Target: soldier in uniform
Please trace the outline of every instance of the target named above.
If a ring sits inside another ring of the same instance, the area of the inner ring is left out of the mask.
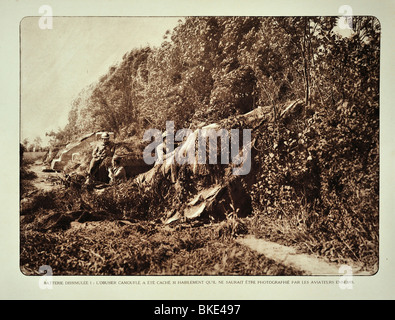
[[[121,164],[121,157],[120,157],[116,155],[113,157],[112,164],[112,168],[111,166],[108,170],[109,172],[110,184],[114,184],[125,181],[126,179],[126,173],[125,169]]]
[[[110,140],[110,135],[106,132],[101,135],[101,141],[94,149],[92,153],[92,160],[91,160],[88,172],[88,178],[85,184],[89,184],[97,180],[102,180],[98,176],[100,167],[105,160],[110,158],[114,155],[115,148],[114,144]],[[107,182],[106,180],[101,182]],[[107,173],[107,169],[106,170]]]

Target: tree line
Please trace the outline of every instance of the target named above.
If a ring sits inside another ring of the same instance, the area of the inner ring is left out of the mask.
[[[173,29],[166,32],[161,46],[136,48],[126,53],[118,64],[110,67],[107,73],[89,86],[82,89],[72,103],[66,127],[52,134],[56,141],[67,141],[88,132],[99,130],[114,131],[118,137],[125,138],[135,135],[140,137],[146,128],[165,129],[165,121],[174,121],[176,128],[191,128],[202,123],[213,122],[237,114],[247,112],[258,106],[271,105],[274,113],[280,105],[294,99],[303,99],[307,105],[321,105],[329,109],[335,107],[339,101],[347,101],[359,107],[356,117],[370,117],[378,112],[379,82],[379,57],[380,25],[376,17],[353,17],[352,29],[348,36],[341,36],[337,17],[186,17]]]

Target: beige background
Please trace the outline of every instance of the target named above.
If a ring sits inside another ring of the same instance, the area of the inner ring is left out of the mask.
[[[392,133],[394,90],[394,48],[394,29],[395,1],[316,1],[281,1],[252,0],[214,1],[210,0],[178,1],[93,0],[79,1],[57,1],[18,0],[18,1],[0,1],[0,28],[1,38],[0,47],[1,63],[0,84],[1,99],[0,106],[1,136],[0,197],[0,299],[191,299],[356,299],[395,299],[395,286],[394,237],[395,223],[393,200],[393,188],[394,174],[392,166],[395,153]],[[19,115],[19,25],[24,16],[40,16],[38,9],[43,4],[51,5],[54,16],[166,16],[207,15],[249,15],[268,16],[277,15],[294,16],[339,15],[338,8],[343,4],[351,5],[354,15],[374,15],[380,20],[382,29],[381,46],[381,75],[380,136],[381,156],[380,179],[380,258],[379,272],[375,275],[354,277],[353,290],[341,290],[337,284],[311,284],[311,280],[338,281],[340,277],[81,277],[53,277],[57,281],[87,280],[93,282],[105,280],[122,281],[129,280],[152,281],[203,280],[204,282],[214,280],[308,280],[310,284],[275,285],[271,284],[215,285],[211,284],[195,285],[169,285],[165,284],[141,285],[56,285],[51,289],[39,289],[39,277],[26,277],[19,270],[19,138],[20,134]]]

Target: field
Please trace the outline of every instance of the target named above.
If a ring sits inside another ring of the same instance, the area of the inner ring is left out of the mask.
[[[24,154],[23,155],[25,160],[30,161],[35,161],[43,158],[46,154],[46,152],[24,152]]]

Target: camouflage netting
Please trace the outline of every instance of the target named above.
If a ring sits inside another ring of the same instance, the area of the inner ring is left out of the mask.
[[[276,115],[273,107],[259,107],[248,113],[231,118],[209,126],[216,129],[220,128],[225,130],[238,129],[251,129],[251,171],[245,175],[234,175],[232,170],[235,166],[231,161],[227,164],[209,164],[207,159],[207,164],[185,164],[179,165],[177,161],[169,162],[165,159],[162,163],[158,163],[150,170],[138,176],[135,180],[146,189],[156,192],[159,201],[158,205],[164,213],[163,222],[170,223],[182,219],[222,220],[231,216],[244,217],[249,215],[252,211],[252,207],[250,191],[252,185],[256,182],[257,166],[254,162],[256,151],[254,147],[256,139],[265,133],[261,131],[263,123],[272,123],[275,118],[290,121],[303,111],[303,104],[299,101],[295,101],[278,110]],[[220,163],[221,147],[218,147],[218,163]],[[180,151],[181,146],[175,149],[174,153]],[[196,140],[192,136],[192,144]],[[188,139],[183,144],[184,148],[187,143]],[[240,149],[240,156],[244,152]]]

